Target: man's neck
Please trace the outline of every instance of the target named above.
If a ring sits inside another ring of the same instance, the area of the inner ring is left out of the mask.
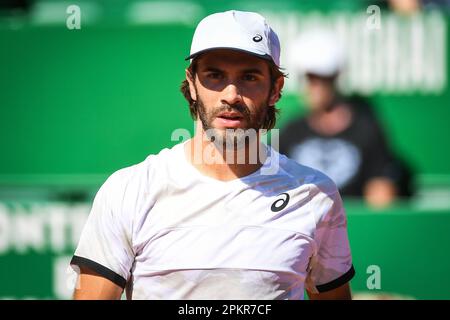
[[[219,147],[205,137],[203,132],[197,134],[185,144],[185,154],[189,162],[201,173],[205,175],[221,181],[228,181],[244,177],[258,170],[264,162],[267,156],[265,146],[259,142],[259,135],[255,142],[247,143],[240,149],[233,148],[227,151],[226,147]]]

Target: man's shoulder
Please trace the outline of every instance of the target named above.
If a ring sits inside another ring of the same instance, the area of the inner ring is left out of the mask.
[[[127,188],[132,188],[136,186],[140,188],[148,188],[150,182],[156,182],[156,177],[158,173],[161,174],[162,167],[173,154],[175,147],[169,148],[163,148],[157,153],[149,154],[143,161],[117,170],[110,175],[106,180],[103,186],[111,190],[114,189],[119,191],[123,191]]]
[[[311,167],[305,166],[285,156],[283,171],[295,178],[301,187],[307,187],[308,191],[308,196],[311,212],[314,216],[317,225],[321,220],[325,219],[336,212],[342,212],[338,209],[342,207],[342,200],[338,189],[334,181],[324,173]]]
[[[280,164],[285,174],[300,182],[304,185],[309,185],[313,189],[331,195],[337,192],[337,187],[334,181],[328,176],[324,173],[318,170],[308,166],[299,163],[283,154],[280,154]]]

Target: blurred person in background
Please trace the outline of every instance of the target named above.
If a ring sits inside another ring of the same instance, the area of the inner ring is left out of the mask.
[[[419,0],[388,0],[387,2],[391,10],[399,14],[410,15],[419,12],[421,9],[421,1]]]
[[[280,132],[280,151],[300,163],[317,169],[329,175],[336,183],[343,196],[364,197],[368,204],[375,207],[383,207],[388,205],[398,197],[411,196],[410,183],[411,174],[405,165],[399,161],[389,148],[385,135],[370,105],[364,99],[357,97],[344,97],[337,89],[337,79],[344,66],[344,50],[334,34],[327,30],[314,30],[300,36],[291,50],[292,65],[305,84],[304,98],[308,110],[306,116],[290,122]]]
[[[405,16],[413,16],[420,13],[424,11],[432,10],[436,9],[441,10],[450,10],[450,0],[366,0],[364,7],[375,5],[379,7],[384,11],[389,11],[398,15]]]

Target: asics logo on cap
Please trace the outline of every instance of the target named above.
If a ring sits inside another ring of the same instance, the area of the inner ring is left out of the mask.
[[[254,42],[259,42],[263,39],[261,35],[258,34],[252,38]]]

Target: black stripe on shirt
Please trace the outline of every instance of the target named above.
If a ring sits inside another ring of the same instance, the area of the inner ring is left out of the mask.
[[[77,265],[81,267],[85,267],[93,271],[103,277],[111,281],[117,285],[124,289],[126,285],[126,280],[121,276],[115,272],[100,264],[89,259],[74,255],[71,260],[70,265]]]
[[[351,267],[346,273],[334,280],[325,284],[317,285],[316,286],[316,287],[319,292],[320,293],[332,290],[337,288],[343,285],[348,282],[353,278],[355,274],[355,270],[353,264]]]

